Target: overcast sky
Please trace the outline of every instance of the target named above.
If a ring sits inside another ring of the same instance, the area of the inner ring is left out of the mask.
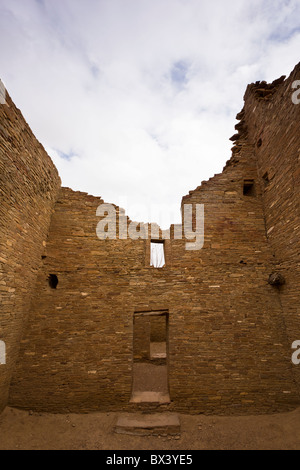
[[[58,169],[64,186],[87,192],[124,207],[132,220],[160,222],[165,229],[170,222],[179,223],[181,197],[220,171],[231,156],[229,138],[235,133],[236,115],[243,107],[243,97],[247,84],[259,80],[272,81],[282,75],[288,75],[300,60],[300,0],[6,0],[0,0],[0,76],[15,103],[21,110],[36,136],[45,147]],[[164,212],[162,223],[160,211]]]

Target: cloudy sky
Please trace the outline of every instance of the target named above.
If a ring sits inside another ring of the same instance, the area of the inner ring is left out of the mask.
[[[272,81],[282,75],[288,75],[300,59],[300,0],[0,0],[0,75],[15,103],[22,111],[33,131],[49,153],[58,169],[64,186],[89,193],[124,207],[132,220],[160,222],[165,229],[170,222],[179,223],[181,197],[215,174],[220,172],[231,155],[229,138],[234,134],[235,116],[242,109],[244,92],[247,84],[259,80]]]

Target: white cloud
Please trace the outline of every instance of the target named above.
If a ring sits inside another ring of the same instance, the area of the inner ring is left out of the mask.
[[[1,41],[0,74],[16,104],[22,111],[39,140],[44,144],[59,170],[64,185],[100,196],[106,201],[118,204],[124,202],[130,218],[147,220],[150,205],[178,207],[172,222],[178,222],[181,197],[217,172],[221,171],[230,154],[229,137],[234,133],[235,115],[240,111],[246,85],[253,81],[265,79],[271,81],[283,74],[288,74],[298,61],[300,36],[297,23],[300,12],[298,0],[254,0],[250,2],[243,0],[133,0],[0,0],[0,37]],[[144,212],[133,208],[136,203],[146,206]],[[151,215],[158,221],[158,210]]]

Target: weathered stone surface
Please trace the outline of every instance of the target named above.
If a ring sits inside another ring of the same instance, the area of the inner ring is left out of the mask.
[[[50,220],[60,185],[60,180],[56,169],[42,146],[35,138],[20,112],[6,92],[6,104],[0,104],[0,339],[6,343],[6,365],[0,365],[0,412],[6,404],[11,376],[18,355],[21,337],[27,318],[38,271],[41,264],[41,256],[44,250],[43,243],[46,239],[49,231]]]

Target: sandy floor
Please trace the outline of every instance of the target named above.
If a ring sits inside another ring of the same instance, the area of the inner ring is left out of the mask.
[[[269,415],[238,417],[221,417],[180,415],[182,433],[180,439],[157,437],[141,437],[120,435],[113,433],[113,427],[119,414],[115,413],[96,413],[85,415],[69,415],[35,414],[10,408],[6,409],[0,417],[0,450],[15,449],[88,449],[121,450],[165,450],[220,449],[295,449],[300,450],[300,408],[290,413]]]

